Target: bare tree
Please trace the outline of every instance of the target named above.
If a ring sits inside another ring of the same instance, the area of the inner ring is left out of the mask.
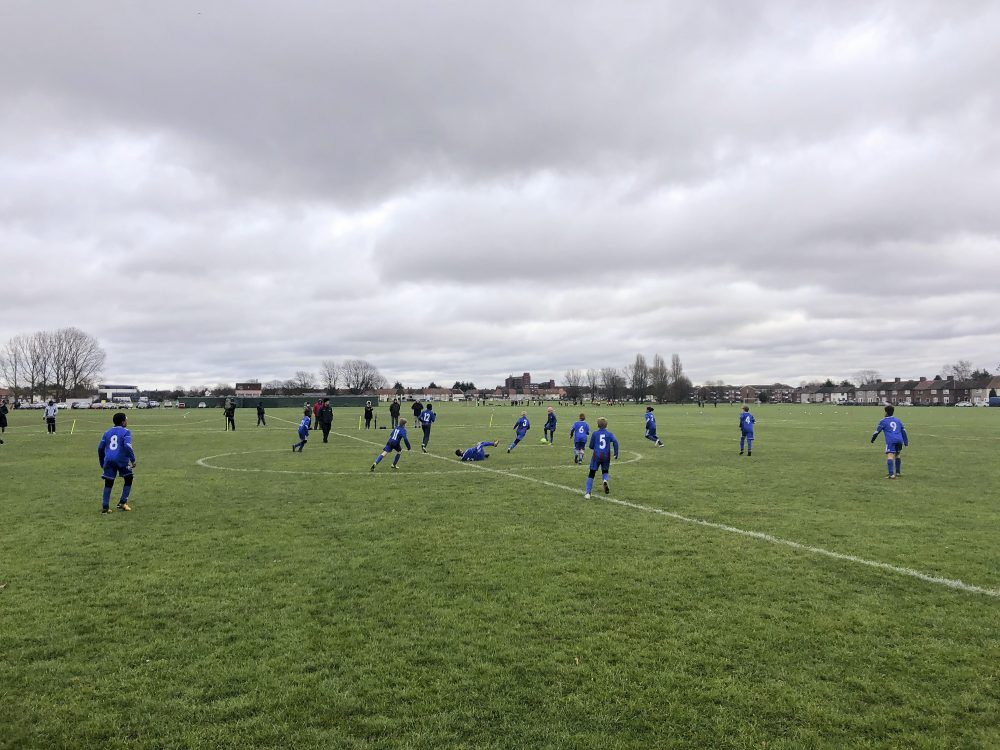
[[[71,393],[77,395],[93,386],[93,381],[105,364],[106,354],[94,337],[75,327],[71,327],[58,330],[51,334],[53,383],[57,393],[62,399]]]
[[[19,335],[10,339],[0,351],[0,375],[13,392],[16,399],[19,394],[21,385],[24,381],[24,376],[27,365],[27,336]]]
[[[574,401],[580,398],[582,389],[581,385],[583,381],[583,375],[579,369],[572,369],[564,372],[564,380],[566,387],[568,397]]]
[[[334,360],[324,360],[321,364],[320,378],[323,388],[329,393],[336,393],[337,388],[340,377],[340,367]]]
[[[585,374],[585,377],[589,393],[591,400],[595,399],[598,394],[598,385],[600,381],[600,371],[593,368],[588,368]]]
[[[644,401],[649,391],[650,381],[650,372],[645,358],[641,353],[637,353],[635,360],[629,369],[629,386],[631,390],[633,398],[640,403]]]
[[[386,387],[387,381],[373,364],[365,360],[359,359],[351,359],[344,362],[341,368],[341,372],[345,386],[352,394],[359,394],[377,389]]]
[[[871,369],[864,369],[859,371],[854,375],[859,385],[869,385],[875,383],[880,382],[880,374],[877,370]]]
[[[284,392],[284,382],[276,379],[263,384],[263,390],[276,395],[282,395]]]
[[[300,370],[295,373],[291,380],[293,388],[303,391],[309,390],[316,387],[316,379],[314,374]]]
[[[622,399],[624,395],[625,385],[625,379],[621,372],[616,368],[612,367],[605,367],[600,370],[601,383],[604,394],[610,401],[618,401]]]
[[[671,396],[674,401],[679,403],[684,402],[689,398],[692,388],[692,384],[689,378],[684,374],[682,364],[679,355],[675,353],[672,354],[670,370],[670,390]]]
[[[944,366],[944,374],[952,377],[956,380],[966,380],[970,379],[973,369],[973,365],[971,361],[965,360],[960,360],[953,364]]]
[[[666,365],[665,361],[659,353],[654,356],[652,365],[649,370],[650,380],[650,387],[651,393],[657,403],[661,403],[667,400],[669,394],[671,381],[670,378],[670,372]]]

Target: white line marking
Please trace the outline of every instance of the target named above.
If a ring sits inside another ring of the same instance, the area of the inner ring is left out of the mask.
[[[1000,598],[1000,589],[969,584],[960,580],[941,577],[913,569],[833,551],[760,532],[742,529],[724,524],[689,517],[670,511],[614,498],[597,496],[596,499],[625,507],[674,519],[683,522],[755,539],[838,560],[857,564],[910,577],[926,582],[958,590]],[[579,496],[583,493],[579,489],[536,478],[496,469],[473,462],[464,462],[473,469],[524,480],[567,491]],[[375,445],[369,441],[354,436],[335,433],[340,436]],[[426,454],[434,458],[455,463],[462,463],[448,457]]]

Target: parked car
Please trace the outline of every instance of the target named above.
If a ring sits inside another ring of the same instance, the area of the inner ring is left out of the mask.
[[[200,402],[197,404],[197,408],[207,408],[207,404],[204,402]]]
[[[165,408],[172,408],[175,406],[174,405],[173,401],[169,400],[165,400],[162,405]]]
[[[183,402],[177,402],[177,407],[178,409],[182,409],[186,408],[186,404]]]
[[[971,407],[974,405],[970,402],[966,401],[962,401],[955,404],[956,407]]]
[[[73,402],[70,408],[73,409],[90,409],[91,404],[87,402],[82,402],[76,401],[78,402]]]
[[[147,407],[150,408],[156,408],[160,406],[160,402],[153,400],[149,400],[147,403]]]

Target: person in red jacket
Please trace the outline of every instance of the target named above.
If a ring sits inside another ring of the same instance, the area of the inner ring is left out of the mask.
[[[313,417],[311,429],[315,430],[319,428],[319,413],[323,405],[322,399],[318,399],[313,406]]]

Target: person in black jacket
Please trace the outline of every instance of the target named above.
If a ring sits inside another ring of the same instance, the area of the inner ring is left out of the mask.
[[[365,429],[371,429],[371,425],[374,414],[374,410],[371,401],[366,401],[366,404],[364,408],[364,413]]]
[[[9,411],[6,399],[0,400],[0,435],[5,432],[7,425],[7,415]],[[0,444],[3,444],[3,439],[0,437]]]
[[[226,420],[226,430],[231,430],[235,431],[236,427],[235,422],[235,405],[233,401],[228,398],[225,403],[224,412]]]
[[[265,414],[265,410],[263,406],[262,402],[258,402],[256,409],[257,413],[257,426],[266,426]]]
[[[317,415],[319,426],[323,435],[323,442],[328,443],[328,437],[332,427],[333,416],[332,409],[329,398],[324,398],[320,409]]]
[[[391,427],[394,428],[398,426],[398,422],[400,410],[400,404],[398,398],[395,398],[389,408],[391,420]]]
[[[421,412],[423,411],[424,407],[422,403],[416,400],[412,406],[412,410],[414,415],[414,420],[418,419]]]

